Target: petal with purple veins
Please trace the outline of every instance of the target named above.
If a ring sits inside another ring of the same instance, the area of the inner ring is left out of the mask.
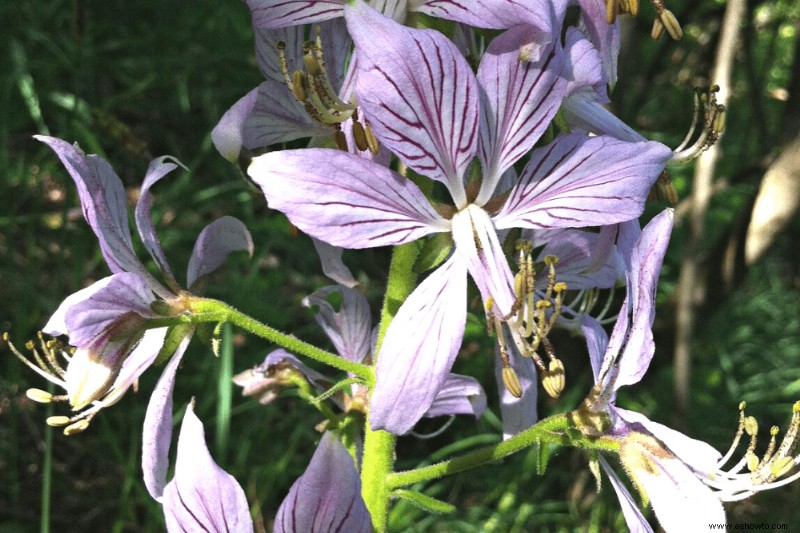
[[[273,532],[278,533],[293,533],[297,532],[320,533],[339,531],[344,532],[362,533],[372,532],[371,519],[361,496],[361,482],[353,460],[336,435],[327,431],[323,436],[305,472],[293,485],[277,512]]]
[[[71,344],[80,347],[110,328],[113,323],[128,315],[137,315],[142,318],[155,318],[159,316],[151,310],[151,305],[156,299],[149,286],[138,274],[125,272],[104,278],[95,283],[85,299],[76,302],[66,311],[65,320]]]
[[[407,28],[378,13],[359,0],[353,7],[348,5],[345,10],[348,28],[359,51],[356,90],[362,111],[378,139],[411,168],[421,174],[442,182],[448,186],[457,206],[466,204],[463,180],[464,173],[477,149],[478,89],[475,77],[466,61],[452,42],[437,31]]]
[[[354,278],[352,273],[349,268],[345,265],[342,259],[343,248],[330,245],[318,239],[312,238],[312,242],[320,258],[322,270],[325,275],[332,280],[344,286],[352,288],[358,285],[359,282]]]
[[[521,157],[530,150],[548,126],[558,109],[566,93],[566,80],[563,76],[564,56],[560,44],[556,42],[546,46],[541,59],[534,61],[520,60],[520,46],[534,39],[534,29],[528,26],[517,26],[504,33],[492,41],[482,59],[477,76],[481,90],[481,123],[478,153],[484,169],[484,177],[476,203],[482,205],[491,198],[502,174]]]
[[[333,343],[339,355],[351,361],[360,362],[371,350],[371,315],[368,303],[364,295],[354,289],[342,286],[329,286],[318,290],[303,299],[302,304],[306,307],[317,306],[319,310],[314,318]],[[339,308],[335,309],[326,298],[333,293],[338,293],[342,300]]]
[[[255,158],[247,172],[263,190],[270,207],[283,212],[295,226],[312,236],[333,245],[348,248],[364,248],[407,243],[431,233],[449,231],[449,223],[438,214],[421,191],[413,182],[394,173],[381,165],[342,151],[327,149],[305,149],[273,152]]]
[[[642,213],[647,195],[653,183],[658,177],[672,153],[670,149],[658,142],[630,143],[603,136],[593,137],[573,134],[560,137],[546,147],[534,151],[520,178],[499,214],[495,218],[496,227],[502,229],[515,227],[532,228],[543,228],[603,226],[633,219]]]
[[[391,323],[384,338],[377,362],[376,375],[377,382],[370,401],[370,417],[373,430],[383,429],[399,435],[408,432],[430,407],[442,385],[446,381],[461,344],[466,322],[466,266],[460,256],[455,254],[418,286],[401,306]]]
[[[44,136],[34,136],[52,148],[72,177],[78,190],[85,218],[98,238],[103,256],[112,272],[137,272],[149,279],[153,279],[134,253],[127,215],[126,195],[121,181],[106,160],[96,155],[86,155],[78,148],[60,139]]]
[[[252,23],[255,28],[272,29],[323,21],[342,16],[344,0],[245,0],[251,11]]]
[[[551,1],[542,0],[411,0],[411,10],[424,13],[434,17],[455,21],[481,28],[500,29],[505,29],[521,24],[526,24],[537,28],[542,35],[549,35],[551,31]]]
[[[184,416],[178,440],[175,476],[165,488],[162,501],[168,531],[176,533],[187,531],[232,531],[245,533],[253,531],[253,525],[244,491],[236,480],[215,463],[206,446],[203,425],[194,413],[191,403]]]

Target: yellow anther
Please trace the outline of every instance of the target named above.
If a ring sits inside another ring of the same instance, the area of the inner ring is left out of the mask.
[[[660,19],[656,18],[653,23],[653,26],[651,30],[651,38],[654,40],[659,40],[663,35],[665,31],[665,28]]]
[[[565,387],[565,368],[562,362],[558,359],[554,359],[549,362],[547,371],[544,373],[542,381],[543,386],[548,395],[554,398],[558,398]]]
[[[307,101],[307,94],[306,89],[308,86],[308,81],[305,74],[302,71],[298,70],[292,74],[291,83],[291,90],[297,100],[302,103]]]
[[[544,261],[545,265],[549,266],[553,266],[557,264],[558,264],[559,260],[558,256],[551,255],[547,255],[546,257],[545,255]]]
[[[380,146],[378,141],[373,132],[369,124],[365,122],[365,133],[368,146],[370,151],[373,155],[377,155],[379,151]]]
[[[46,424],[52,427],[58,427],[63,426],[70,423],[71,419],[66,416],[51,416],[46,419]]]
[[[82,432],[88,428],[90,423],[89,419],[82,419],[66,427],[63,432],[65,436],[71,436]]]
[[[487,313],[491,311],[494,305],[494,298],[490,295],[486,300],[484,305]]]
[[[31,400],[38,403],[43,403],[45,404],[53,402],[53,395],[46,391],[39,389],[35,388],[31,388],[26,391],[26,396]]]
[[[552,303],[548,300],[539,300],[536,304],[536,308],[541,310],[542,309],[546,309],[551,307]]]
[[[796,413],[800,412],[800,401],[798,401],[793,404],[792,412],[794,413]]]
[[[563,292],[567,290],[567,284],[564,282],[559,282],[554,285],[553,290],[558,293]]]
[[[523,394],[523,391],[517,375],[513,368],[507,366],[502,369],[501,375],[504,385],[511,395],[517,398],[521,398]]]
[[[684,34],[680,24],[677,19],[671,11],[666,9],[659,14],[659,18],[668,33],[673,40],[680,40]]]
[[[778,426],[773,426],[770,431],[771,436],[777,436],[779,432],[780,431]]]
[[[743,412],[746,407],[746,401],[741,401],[738,407],[739,410]]]

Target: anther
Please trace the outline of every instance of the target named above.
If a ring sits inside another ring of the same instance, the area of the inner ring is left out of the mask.
[[[565,369],[563,363],[558,359],[554,359],[550,361],[547,371],[544,374],[542,381],[543,386],[548,395],[554,398],[558,398],[565,387]]]
[[[513,368],[509,366],[503,366],[501,374],[504,385],[511,395],[517,398],[521,398],[523,394],[523,391],[517,375]]]
[[[53,395],[46,391],[39,389],[35,388],[31,388],[26,391],[26,396],[31,400],[35,402],[40,403],[47,404],[53,402]]]
[[[80,433],[84,431],[89,427],[90,421],[87,417],[79,420],[68,426],[63,430],[64,435],[71,436]]]
[[[66,416],[51,416],[46,419],[46,424],[52,427],[57,427],[64,426],[70,423],[71,419]]]

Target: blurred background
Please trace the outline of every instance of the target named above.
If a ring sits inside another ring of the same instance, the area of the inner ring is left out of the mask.
[[[50,150],[30,136],[45,133],[79,143],[86,152],[101,154],[114,166],[134,203],[150,159],[169,153],[190,169],[174,173],[155,188],[153,216],[171,266],[181,281],[197,233],[215,217],[232,214],[246,223],[255,240],[255,257],[235,256],[214,276],[207,292],[270,324],[327,347],[311,313],[299,305],[302,297],[327,283],[308,237],[294,234],[283,216],[269,211],[238,170],[218,156],[208,133],[230,105],[261,81],[254,57],[249,11],[244,3],[201,0],[190,2],[52,0],[0,2],[0,326],[20,349],[40,329],[64,297],[108,274],[95,238],[84,221],[72,181]],[[693,89],[727,78],[728,128],[709,162],[672,169],[670,176],[678,192],[676,228],[659,285],[655,359],[643,383],[623,391],[619,403],[726,450],[735,434],[740,400],[760,421],[762,454],[770,425],[787,426],[793,402],[800,398],[800,264],[797,207],[800,202],[800,4],[792,0],[671,1],[667,4],[684,26],[684,40],[650,39],[653,7],[643,2],[638,19],[625,18],[619,81],[612,98],[614,111],[647,137],[677,146],[691,123]],[[28,387],[46,388],[43,381],[0,346],[0,531],[163,531],[161,507],[150,499],[141,482],[140,444],[145,407],[160,370],[152,368],[123,400],[97,417],[85,433],[69,438],[43,424],[46,416],[65,413],[65,407],[34,404],[24,394]],[[265,408],[233,389],[228,377],[261,362],[272,346],[234,331],[225,338],[233,359],[217,360],[200,337],[193,341],[179,376],[175,396],[176,418],[193,395],[215,460],[243,484],[260,530],[271,530],[271,519],[293,481],[304,469],[315,446],[317,413],[290,393]],[[501,463],[428,485],[425,492],[457,505],[457,513],[432,517],[402,503],[395,506],[390,523],[396,531],[617,531],[625,528],[616,498],[606,484],[599,496],[581,452],[561,449],[551,458],[546,475],[537,475],[537,452],[523,452]],[[479,421],[460,419],[441,436],[428,440],[400,439],[397,467],[409,468],[500,440],[492,372],[492,347],[481,321],[472,321],[457,369],[487,383],[491,410]],[[729,522],[787,523],[789,530],[800,527],[799,488],[796,484],[727,506]],[[567,366],[568,386],[561,400],[540,399],[541,416],[575,408],[593,385],[582,340],[562,334],[555,342]],[[388,249],[344,254],[377,313],[389,259]],[[645,220],[667,206],[658,200],[649,205]],[[421,432],[436,430],[441,421],[421,423]]]

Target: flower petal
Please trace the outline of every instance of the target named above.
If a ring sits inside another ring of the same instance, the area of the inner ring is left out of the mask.
[[[573,27],[567,28],[564,47],[568,60],[566,65],[569,81],[566,93],[571,94],[581,89],[592,91],[594,99],[608,102],[605,80],[599,55],[595,47],[585,38],[581,32]]]
[[[487,399],[486,394],[478,381],[472,377],[451,373],[439,390],[431,406],[424,416],[429,417],[463,414],[470,414],[479,419],[487,407]]]
[[[534,29],[529,26],[518,26],[509,30],[493,40],[483,56],[477,75],[481,90],[481,123],[478,153],[483,166],[483,181],[476,203],[481,206],[492,197],[499,179],[506,170],[531,149],[554,117],[566,93],[567,80],[562,74],[565,61],[559,41],[548,44],[542,52],[542,58],[536,61],[522,60],[520,56],[520,47],[535,39]]]
[[[147,283],[138,274],[123,272],[102,279],[91,286],[91,291],[86,292],[86,299],[76,302],[66,311],[65,320],[71,344],[79,347],[84,346],[126,315],[133,314],[143,318],[155,318],[159,316],[151,310],[150,306],[156,299]]]
[[[338,531],[360,533],[372,532],[371,520],[361,495],[361,482],[352,457],[333,433],[325,432],[305,472],[293,485],[277,512],[273,532],[278,533],[293,533],[297,532],[322,533]]]
[[[379,14],[358,0],[353,8],[349,4],[345,10],[349,30],[358,49],[358,75],[356,79],[356,90],[363,113],[378,139],[411,168],[423,175],[446,183],[458,207],[466,203],[463,181],[464,173],[477,148],[478,90],[475,77],[466,61],[452,42],[436,31],[410,29]]]
[[[301,300],[304,307],[318,306],[319,310],[314,318],[333,343],[339,355],[351,361],[360,362],[371,350],[371,315],[368,303],[364,295],[356,290],[342,286],[334,286],[323,287]],[[339,293],[342,299],[340,307],[337,311],[326,298],[333,293]]]
[[[668,447],[670,451],[701,475],[715,471],[717,462],[723,457],[718,451],[706,442],[692,438],[678,431],[651,420],[644,415],[640,413],[623,409],[616,407],[615,412],[629,427],[635,424],[639,425],[645,429]]]
[[[253,243],[251,235],[243,223],[234,217],[224,216],[212,222],[204,228],[198,237],[189,261],[187,272],[187,285],[191,289],[198,280],[220,267],[230,253],[238,251],[247,251],[251,258],[253,253]]]
[[[167,282],[173,290],[178,291],[179,287],[169,266],[154,228],[150,213],[151,199],[150,188],[178,166],[182,166],[180,162],[168,156],[153,160],[150,164],[140,191],[140,195],[134,211],[135,220],[142,242],[166,278]],[[167,162],[170,158],[175,162]]]
[[[481,208],[472,204],[452,218],[452,232],[455,245],[455,253],[461,256],[467,265],[470,274],[478,286],[485,303],[492,299],[495,315],[502,316],[510,312],[514,301],[513,282],[514,278],[502,249],[497,233],[488,214]]]
[[[137,272],[149,280],[153,279],[135,255],[132,245],[131,235],[127,217],[127,208],[125,192],[121,181],[106,160],[96,155],[85,155],[78,147],[56,138],[38,135],[34,137],[52,148],[74,180],[79,194],[85,219],[98,238],[103,256],[112,272]]]
[[[377,362],[376,374],[377,383],[370,401],[370,419],[373,430],[384,429],[396,434],[403,434],[409,431],[431,406],[438,392],[447,379],[461,343],[466,322],[466,268],[461,257],[455,254],[418,286],[401,306],[386,332]]]
[[[286,60],[289,73],[302,68],[302,60],[304,52],[303,47],[305,36],[304,28],[300,26],[290,26],[274,30],[255,28],[254,32],[256,60],[259,68],[265,79],[281,84],[288,89],[281,65],[280,55],[277,51],[281,41],[284,48],[283,52]]]
[[[151,395],[147,408],[143,427],[142,444],[142,466],[144,483],[151,496],[158,501],[162,501],[162,496],[167,483],[166,479],[169,462],[169,450],[172,434],[173,398],[174,382],[179,365],[192,336],[188,334],[182,341],[175,353],[164,369]]]
[[[535,151],[500,213],[495,218],[496,227],[503,229],[515,227],[542,228],[601,226],[634,219],[641,214],[647,194],[673,152],[658,142],[630,143],[603,136],[591,138],[574,134],[562,136],[548,146]]]
[[[506,29],[521,24],[532,25],[542,32],[549,32],[551,28],[550,23],[551,2],[544,0],[412,0],[411,10],[424,13],[434,17],[455,21],[481,28],[498,29]]]
[[[253,531],[253,525],[244,491],[236,480],[216,464],[207,449],[202,422],[197,418],[190,403],[185,413],[178,440],[175,476],[165,488],[162,502],[168,531],[176,533],[190,531],[214,531],[223,532],[232,531],[245,533]]]
[[[625,346],[618,362],[619,374],[615,386],[617,388],[638,382],[647,370],[655,350],[652,331],[652,327],[655,316],[655,293],[661,267],[669,241],[672,228],[673,213],[672,209],[667,209],[657,216],[643,229],[640,237],[633,249],[631,260],[631,271],[628,283],[632,316],[630,328],[626,336]]]
[[[599,52],[603,68],[604,75],[609,85],[613,88],[617,80],[617,63],[620,46],[620,24],[618,20],[613,24],[608,24],[606,17],[606,10],[605,3],[601,0],[578,0],[582,12],[581,21],[591,41]]]
[[[312,242],[320,258],[323,273],[332,280],[344,286],[352,288],[358,285],[359,282],[354,278],[352,273],[342,260],[342,256],[343,248],[330,245],[318,239],[312,238]]]
[[[322,21],[342,16],[344,0],[245,0],[251,11],[252,17],[252,23],[255,28],[273,29]]]
[[[608,336],[600,323],[595,319],[588,315],[584,315],[581,320],[581,330],[587,342],[588,350],[593,374],[595,381],[598,378],[607,348],[609,340]]]
[[[428,200],[414,183],[373,162],[339,150],[321,149],[305,149],[273,152],[255,158],[247,172],[262,189],[271,208],[283,211],[294,225],[310,235],[333,245],[348,248],[364,248],[407,243],[431,233],[448,231],[448,224],[434,209]]]
[[[657,442],[645,435],[634,438],[628,437],[623,441],[620,451],[620,457],[626,469],[636,480],[648,495],[656,515],[662,527],[668,532],[703,531],[708,528],[708,524],[725,524],[725,514],[722,504],[711,489],[701,481],[689,467],[681,460],[662,448]]]

